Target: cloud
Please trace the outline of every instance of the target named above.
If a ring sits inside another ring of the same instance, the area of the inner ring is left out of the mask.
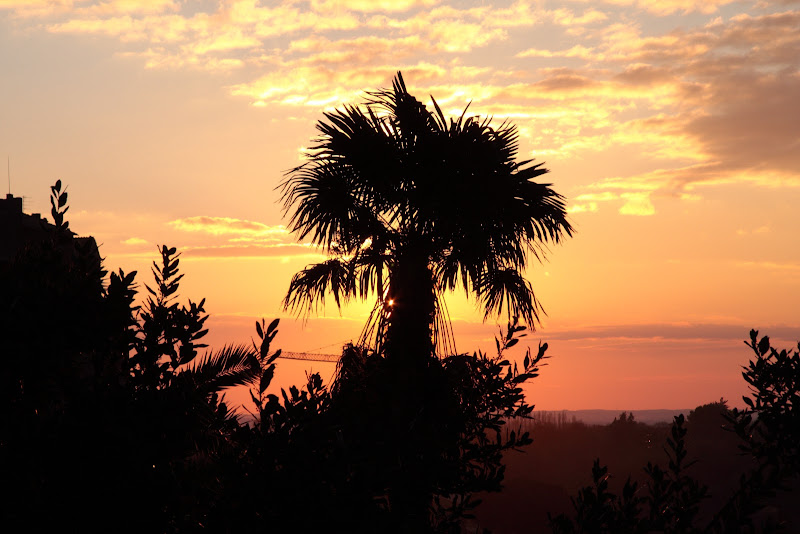
[[[74,19],[61,23],[53,24],[49,26],[49,30],[54,33],[81,34],[97,34],[116,37],[119,37],[121,41],[125,42],[146,40],[148,35],[147,29],[145,23],[128,15],[105,18],[94,18]]]
[[[606,191],[601,193],[587,193],[578,195],[573,198],[571,203],[567,210],[570,213],[593,212],[597,212],[599,208],[599,204],[603,202],[607,202],[620,199],[618,194]]]
[[[75,2],[74,0],[0,0],[0,10],[12,11],[12,15],[22,18],[40,18],[52,16],[60,13],[64,13],[72,9]]]
[[[579,44],[565,50],[554,51],[536,48],[530,48],[516,54],[516,58],[572,58],[591,59],[594,54],[594,50]]]
[[[752,235],[765,234],[770,232],[770,226],[765,225],[749,230],[739,229],[736,231],[736,235],[741,236]]]
[[[653,14],[664,16],[676,13],[682,13],[686,14],[694,12],[698,12],[707,14],[716,12],[721,7],[734,2],[736,0],[625,0],[601,0],[599,3],[616,6],[635,7]],[[590,0],[572,0],[580,2],[587,2]]]
[[[619,209],[619,213],[625,215],[647,216],[655,214],[655,209],[650,199],[650,195],[645,192],[637,192],[633,193],[621,193],[621,198],[625,199],[625,204]]]
[[[592,212],[598,212],[598,203],[594,202],[589,202],[587,203],[573,203],[567,208],[567,212],[571,214],[573,213]]]
[[[369,64],[389,58],[406,57],[428,50],[428,46],[419,35],[415,35],[398,38],[388,38],[370,35],[361,37],[337,39],[332,40],[323,36],[313,36],[290,41],[288,51],[295,54],[307,54],[301,61],[307,64],[332,61],[328,58],[333,57],[344,63],[348,61],[352,63],[357,61],[362,64]]]
[[[505,29],[488,27],[475,23],[467,23],[456,20],[438,21],[429,29],[428,38],[434,47],[444,52],[468,52],[476,48],[483,47],[494,41],[507,39],[508,35]]]
[[[173,220],[167,223],[169,227],[181,232],[199,234],[201,238],[182,245],[180,249],[187,258],[278,258],[284,260],[298,256],[316,259],[324,257],[319,248],[309,243],[297,243],[284,225],[271,226],[258,222],[226,217],[196,216]]]
[[[177,230],[189,232],[200,232],[216,236],[242,236],[272,240],[285,239],[290,233],[284,225],[269,226],[262,223],[225,217],[196,216],[169,221],[168,225]]]
[[[364,88],[375,88],[386,85],[396,73],[397,67],[383,66],[344,69],[338,68],[338,64],[328,65],[318,63],[313,66],[301,66],[293,68],[280,68],[252,82],[234,85],[228,88],[233,96],[246,96],[256,105],[265,105],[271,103],[293,106],[307,106],[315,108],[338,105],[343,102],[356,102],[362,100],[364,95]],[[421,62],[413,65],[400,66],[406,77],[424,81],[445,74],[445,69],[429,63]]]
[[[111,0],[96,2],[88,0],[0,0],[0,10],[12,10],[17,16],[24,17],[46,18],[66,14],[76,14],[82,16],[88,15],[97,16],[114,16],[122,14],[149,14],[162,13],[168,11],[176,11],[180,8],[175,0]]]
[[[726,323],[685,322],[687,323],[659,323],[604,325],[584,325],[563,329],[547,329],[546,336],[548,340],[580,340],[603,339],[653,340],[702,340],[729,341],[732,348],[738,347],[742,340],[749,338],[749,332],[753,325]],[[767,334],[776,339],[800,339],[800,325],[757,325],[762,334]]]
[[[745,268],[752,269],[786,272],[800,274],[800,265],[796,263],[764,262],[766,261],[745,261],[737,263],[737,266]]]
[[[135,246],[146,245],[149,243],[147,240],[137,237],[132,237],[122,241],[122,244],[131,246]]]
[[[795,181],[800,167],[800,104],[797,97],[800,93],[800,73],[776,74],[747,71],[732,74],[719,80],[708,97],[707,114],[694,118],[686,124],[684,130],[700,144],[711,160],[719,163],[720,168],[728,172],[745,171],[771,172],[785,176],[788,181]]]
[[[245,35],[242,29],[238,28],[231,28],[217,33],[211,37],[191,45],[190,50],[196,54],[204,55],[213,52],[225,52],[242,49],[250,49],[260,47],[261,41],[255,37],[249,35]]]
[[[174,0],[109,0],[81,7],[75,10],[76,14],[87,15],[114,15],[126,13],[131,14],[136,13],[141,14],[143,13],[150,14],[179,11],[179,4]]]
[[[322,12],[337,11],[355,11],[367,13],[376,12],[404,12],[416,8],[424,8],[434,6],[440,0],[311,0],[311,5],[314,10]]]
[[[269,244],[234,245],[182,247],[181,251],[184,256],[190,258],[254,258],[258,257],[277,258],[298,257],[321,258],[326,257],[310,244],[288,243]]]
[[[591,189],[626,190],[637,193],[622,209],[621,213],[651,212],[652,202],[643,203],[647,191],[689,200],[697,197],[691,193],[696,187],[740,183],[771,187],[800,187],[800,103],[795,95],[800,94],[800,35],[795,31],[800,23],[800,11],[759,15],[740,14],[726,21],[717,19],[703,27],[672,32],[659,36],[642,37],[636,27],[622,25],[607,27],[598,37],[602,42],[592,50],[596,58],[613,65],[616,61],[625,66],[610,79],[626,87],[672,88],[661,95],[662,106],[657,115],[634,119],[618,125],[613,136],[616,142],[638,142],[653,155],[674,162],[668,167],[621,179],[603,179],[592,185]],[[674,165],[682,159],[695,162],[688,165]]]
[[[281,107],[299,118],[363,99],[364,91],[386,86],[399,68],[415,95],[433,94],[448,115],[459,115],[471,101],[470,113],[514,120],[522,133],[522,146],[535,148],[535,156],[559,160],[581,159],[627,150],[633,161],[631,175],[593,177],[577,193],[629,192],[619,209],[622,214],[655,214],[657,198],[697,199],[696,188],[740,182],[769,187],[800,186],[800,81],[800,10],[773,4],[729,6],[731,0],[620,0],[559,2],[523,0],[500,0],[468,6],[448,0],[316,0],[273,3],[245,0],[191,4],[169,0],[32,0],[0,0],[0,9],[11,13],[13,23],[29,29],[74,36],[104,36],[119,41],[115,56],[139,60],[146,69],[203,69],[217,78],[230,95],[267,113]],[[608,201],[589,200],[572,204],[572,212],[601,210]],[[692,13],[677,28],[658,16]]]

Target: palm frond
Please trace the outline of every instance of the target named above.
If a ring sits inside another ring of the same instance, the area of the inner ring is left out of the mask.
[[[452,329],[450,315],[443,295],[441,291],[436,291],[436,310],[432,332],[433,332],[433,340],[437,355],[441,358],[445,358],[457,354],[455,339]]]
[[[357,246],[372,233],[372,227],[380,225],[371,209],[354,193],[353,175],[345,166],[335,162],[310,162],[289,172],[289,177],[282,183],[284,208],[287,212],[293,209],[289,224],[290,230],[298,233],[301,240],[309,236],[313,243],[323,246],[329,251],[335,245],[350,249]]]
[[[181,374],[187,373],[197,387],[209,394],[224,389],[237,386],[252,384],[259,378],[261,369],[256,352],[251,348],[239,343],[239,345],[227,345],[216,351],[207,353],[179,369]]]
[[[521,317],[533,331],[535,324],[539,322],[539,314],[545,312],[536,298],[529,282],[524,278],[520,272],[513,268],[501,268],[482,272],[474,288],[479,300],[483,303],[486,319],[493,313],[502,314],[504,306],[509,317]]]
[[[548,185],[534,181],[548,172],[542,162],[516,161],[520,143],[519,129],[507,120],[496,125],[491,117],[468,116],[469,104],[458,117],[447,118],[433,96],[431,110],[409,93],[401,73],[397,73],[390,88],[369,92],[362,106],[347,106],[326,114],[317,125],[320,134],[309,152],[310,162],[291,171],[282,186],[284,210],[291,215],[290,229],[322,246],[339,258],[308,268],[294,276],[283,305],[308,311],[331,291],[338,305],[351,296],[366,298],[377,292],[377,304],[363,334],[378,340],[392,324],[382,301],[384,285],[404,262],[402,251],[413,251],[414,258],[427,258],[430,271],[435,275],[436,291],[452,290],[460,283],[467,293],[475,293],[488,313],[505,311],[523,318],[531,327],[543,311],[523,275],[531,257],[543,261],[551,243],[558,243],[575,232],[567,218],[565,199]],[[430,326],[432,336],[445,340],[450,334],[438,315]],[[421,288],[407,287],[402,291],[413,292]],[[373,245],[363,246],[368,237]]]
[[[283,302],[284,308],[293,310],[308,314],[319,304],[325,305],[325,294],[329,291],[333,294],[337,307],[341,307],[342,302],[355,295],[355,279],[352,264],[337,257],[317,264],[312,265],[295,274],[291,281],[289,290]]]
[[[367,299],[371,293],[383,297],[384,289],[393,260],[393,256],[390,250],[378,240],[373,240],[367,246],[363,247],[353,259],[354,271],[356,277],[358,297],[362,299]]]

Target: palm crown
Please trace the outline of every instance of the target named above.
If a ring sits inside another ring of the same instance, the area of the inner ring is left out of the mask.
[[[542,311],[529,282],[522,276],[530,254],[542,260],[547,242],[557,242],[574,231],[566,218],[564,198],[547,185],[532,181],[548,171],[530,160],[515,162],[519,142],[516,127],[506,121],[494,128],[488,119],[461,116],[448,121],[434,99],[432,112],[408,92],[399,71],[390,89],[372,92],[363,107],[348,106],[325,115],[317,125],[321,134],[308,152],[309,162],[289,171],[282,187],[285,213],[291,213],[290,229],[323,248],[332,258],[295,274],[284,302],[285,306],[309,311],[330,292],[338,305],[352,297],[366,298],[376,293],[378,300],[369,331],[379,340],[404,339],[407,346],[410,337],[434,347],[448,330],[441,295],[459,285],[476,295],[487,315],[505,310],[533,325]]]

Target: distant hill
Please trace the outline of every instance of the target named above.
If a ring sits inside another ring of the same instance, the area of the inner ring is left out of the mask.
[[[561,413],[565,414],[567,421],[571,421],[573,418],[589,425],[605,425],[609,424],[623,412],[632,413],[635,421],[649,424],[662,423],[671,423],[674,416],[681,414],[687,416],[693,409],[682,409],[672,410],[666,409],[644,410],[613,410],[590,409],[586,410],[578,410],[546,411],[547,414],[556,414]],[[533,416],[536,417],[536,411]]]

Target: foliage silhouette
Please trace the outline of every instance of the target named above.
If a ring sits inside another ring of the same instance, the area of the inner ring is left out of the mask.
[[[530,254],[542,260],[549,242],[557,243],[574,232],[566,217],[564,199],[547,185],[532,181],[548,171],[539,164],[531,165],[530,160],[515,162],[519,139],[515,125],[505,122],[494,128],[490,120],[466,116],[466,108],[459,118],[447,120],[435,100],[433,112],[411,95],[398,71],[391,88],[370,93],[364,107],[348,106],[325,115],[325,120],[317,123],[320,134],[307,154],[310,161],[288,172],[282,187],[285,213],[291,214],[290,229],[324,248],[331,258],[295,274],[284,302],[285,306],[309,312],[331,292],[337,305],[353,297],[365,299],[374,293],[378,299],[364,338],[374,336],[377,348],[386,343],[388,358],[397,353],[423,364],[438,343],[444,354],[454,354],[442,293],[460,286],[477,296],[487,314],[504,310],[532,326],[542,310],[523,274]]]
[[[208,469],[209,458],[225,447],[238,423],[220,395],[226,387],[255,380],[258,363],[252,350],[229,346],[194,360],[205,332],[203,303],[180,307],[176,301],[180,277],[174,248],[161,247],[162,265],[154,264],[156,286],[142,311],[135,304],[135,273],[112,273],[105,286],[105,273],[96,259],[97,253],[74,239],[65,218],[67,198],[58,181],[52,188],[52,215],[56,224],[46,240],[28,243],[8,264],[0,265],[0,337],[3,341],[2,402],[0,409],[0,468],[6,480],[15,480],[19,486],[3,504],[2,519],[4,526],[26,530],[56,526],[91,531],[108,529],[109,521],[127,518],[119,530],[171,531],[181,524],[199,523],[196,508],[201,507],[215,484],[215,473]],[[47,506],[48,514],[40,514],[41,506]]]
[[[471,497],[476,491],[499,490],[503,475],[502,453],[530,443],[529,434],[505,430],[507,418],[528,416],[533,408],[526,404],[519,385],[535,376],[548,348],[543,344],[536,355],[527,355],[520,370],[501,355],[524,327],[513,324],[500,342],[500,354],[495,357],[462,355],[435,362],[413,392],[397,382],[395,362],[353,346],[345,347],[343,358],[358,361],[341,366],[350,374],[341,374],[329,389],[316,374],[310,375],[305,389],[292,388],[277,395],[266,390],[278,351],[272,352],[269,345],[277,332],[277,321],[268,327],[258,325],[260,362],[264,380],[252,386],[254,425],[240,427],[236,434],[238,456],[226,467],[226,504],[215,507],[207,518],[207,523],[234,533],[245,529],[290,528],[302,532],[333,531],[362,532],[458,532],[460,520],[469,516],[477,502]],[[308,502],[314,502],[314,513],[308,513]],[[236,513],[230,513],[230,503],[236,503]]]
[[[608,469],[596,458],[592,470],[593,485],[582,489],[572,502],[577,514],[574,520],[563,514],[551,520],[554,533],[614,533],[619,532],[640,533],[653,532],[676,533],[693,532],[692,522],[698,511],[700,502],[706,495],[706,488],[685,474],[686,460],[684,417],[680,415],[674,418],[671,435],[667,440],[668,469],[664,470],[659,466],[648,462],[645,471],[647,475],[646,492],[643,496],[639,485],[628,478],[622,489],[621,498],[608,490]]]
[[[530,435],[517,429],[506,430],[506,420],[529,417],[533,408],[525,402],[520,385],[537,376],[548,346],[541,345],[536,354],[527,353],[520,369],[504,356],[525,329],[514,320],[498,341],[498,354],[494,358],[483,354],[453,356],[433,361],[425,373],[417,375],[413,385],[397,377],[404,374],[402,363],[353,346],[346,348],[339,376],[333,386],[330,412],[342,444],[350,457],[353,476],[380,505],[384,532],[457,532],[460,520],[469,517],[477,503],[472,496],[479,491],[499,491],[504,476],[503,453],[530,443]]]
[[[351,298],[378,298],[358,345],[346,348],[330,400],[330,415],[353,459],[354,480],[391,510],[386,528],[400,532],[451,528],[473,507],[469,497],[474,491],[498,489],[503,476],[501,452],[529,439],[515,434],[489,439],[486,435],[500,433],[498,414],[526,416],[529,412],[518,385],[533,376],[547,346],[535,357],[528,356],[520,373],[499,355],[517,342],[518,317],[532,327],[542,310],[523,274],[530,254],[542,260],[548,243],[557,243],[574,231],[566,218],[564,199],[548,185],[532,181],[547,172],[541,165],[515,161],[518,145],[517,129],[507,122],[493,128],[491,120],[465,116],[447,120],[434,99],[432,112],[409,93],[399,72],[390,89],[371,92],[363,107],[348,106],[327,114],[317,125],[320,135],[308,153],[309,162],[289,171],[282,187],[284,208],[292,231],[324,248],[331,258],[295,274],[283,305],[309,313],[331,293],[338,306]],[[481,355],[457,356],[442,294],[459,286],[476,295],[487,313],[507,311],[510,325],[496,359]]]
[[[779,351],[771,345],[768,336],[758,337],[758,331],[750,330],[750,341],[745,343],[755,355],[744,368],[743,377],[749,385],[751,396],[742,398],[748,408],[741,410],[733,408],[727,416],[733,430],[742,441],[741,451],[753,457],[757,464],[753,471],[741,477],[739,487],[723,508],[716,515],[706,531],[713,532],[725,532],[737,529],[754,529],[756,525],[755,514],[763,507],[765,499],[772,496],[776,490],[784,489],[786,482],[797,478],[800,466],[798,451],[800,439],[800,359],[800,342],[795,351],[784,349]],[[782,526],[773,524],[769,518],[763,528],[767,530],[778,530]]]
[[[497,340],[497,356],[459,355],[430,360],[423,372],[403,364],[406,359],[355,346],[345,347],[338,377],[328,388],[318,375],[310,375],[304,388],[292,387],[278,395],[269,390],[280,351],[272,349],[280,321],[257,322],[254,346],[234,345],[210,352],[202,342],[207,318],[203,301],[179,305],[179,256],[173,247],[159,247],[160,261],[153,264],[154,284],[141,308],[137,307],[135,273],[105,273],[94,252],[75,240],[64,216],[69,206],[59,182],[51,189],[54,226],[48,240],[31,243],[0,268],[0,333],[4,358],[0,374],[0,472],[14,491],[0,502],[0,523],[10,531],[234,532],[265,530],[380,532],[456,532],[477,506],[476,492],[500,489],[505,469],[503,455],[532,441],[520,426],[507,431],[509,421],[531,415],[520,386],[537,375],[548,345],[525,355],[520,370],[505,357],[525,331],[515,317]],[[798,384],[800,351],[777,350],[754,330],[748,343],[755,356],[742,373],[752,392],[745,410],[727,410],[724,400],[694,410],[687,421],[676,417],[667,445],[668,467],[647,463],[646,484],[626,483],[617,497],[608,484],[608,469],[595,461],[592,484],[575,497],[576,517],[558,516],[551,525],[556,532],[747,532],[777,528],[756,514],[769,496],[798,474]],[[701,523],[697,508],[706,494],[703,485],[688,475],[687,444],[695,430],[714,423],[713,414],[723,414],[756,465],[714,517]],[[244,423],[228,408],[223,391],[238,384],[251,386],[253,423]],[[639,440],[644,429],[625,412],[610,427]]]
[[[724,400],[699,407],[690,414],[688,425],[697,431],[704,425],[718,426],[720,413],[730,424],[727,430],[735,432],[742,441],[741,450],[755,459],[755,467],[749,473],[743,474],[735,491],[706,524],[698,524],[699,503],[708,496],[707,487],[684,472],[693,462],[686,463],[686,430],[683,415],[675,418],[667,444],[668,470],[648,462],[645,468],[647,495],[639,496],[636,483],[625,483],[621,498],[607,490],[607,469],[596,460],[593,469],[593,485],[582,489],[573,502],[576,514],[574,519],[563,514],[551,519],[552,531],[558,533],[663,532],[685,533],[774,532],[782,527],[772,516],[758,517],[765,504],[765,500],[798,475],[798,444],[800,424],[797,408],[800,397],[800,342],[796,352],[772,348],[766,335],[759,340],[757,331],[751,330],[748,344],[755,356],[744,369],[743,377],[750,386],[752,397],[742,397],[748,409],[728,409]],[[622,417],[611,424],[619,425],[628,420]]]
[[[302,389],[293,386],[279,396],[269,390],[280,350],[271,350],[280,321],[256,323],[257,340],[252,347],[236,345],[209,352],[201,341],[206,334],[204,300],[179,304],[179,255],[174,248],[159,246],[160,261],[153,263],[154,282],[141,306],[136,306],[136,273],[112,272],[108,280],[89,250],[73,247],[65,218],[66,197],[57,183],[53,190],[55,228],[51,239],[30,245],[3,269],[0,333],[7,360],[2,372],[0,447],[0,469],[17,491],[3,502],[0,523],[13,530],[60,530],[140,532],[228,532],[292,528],[301,532],[328,530],[358,532],[453,532],[474,507],[473,492],[499,489],[503,476],[502,452],[530,443],[527,433],[504,431],[508,417],[527,417],[531,412],[519,386],[536,376],[548,346],[542,345],[536,355],[527,354],[520,370],[503,356],[525,329],[514,320],[498,341],[497,357],[460,355],[434,361],[426,373],[398,380],[398,362],[360,348],[346,347],[343,367],[331,390],[314,374]],[[224,389],[239,385],[251,386],[253,423],[244,423],[226,406]],[[308,502],[319,503],[309,514]]]

